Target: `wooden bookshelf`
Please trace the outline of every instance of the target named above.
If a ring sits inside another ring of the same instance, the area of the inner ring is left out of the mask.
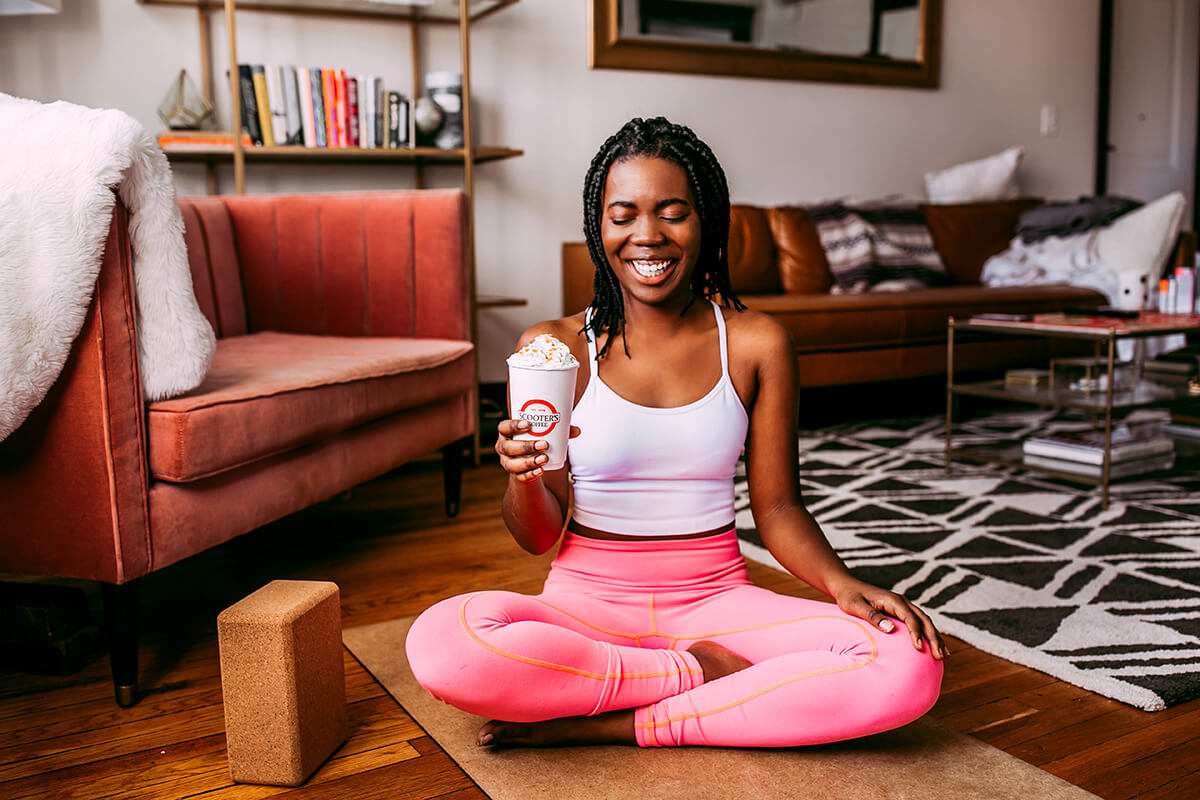
[[[342,164],[391,164],[414,168],[416,189],[424,188],[423,167],[461,166],[468,211],[469,296],[471,300],[470,339],[478,345],[477,309],[525,306],[522,297],[476,296],[474,224],[474,165],[522,156],[522,150],[500,146],[477,146],[472,117],[470,49],[470,25],[514,4],[520,0],[417,0],[413,2],[372,2],[368,0],[138,0],[140,4],[187,7],[197,10],[204,96],[212,104],[215,70],[209,52],[211,12],[223,11],[228,44],[231,129],[240,126],[242,99],[238,76],[237,11],[298,15],[371,18],[407,25],[412,77],[410,100],[422,96],[422,67],[419,30],[425,24],[458,26],[459,38],[464,147],[452,149],[425,147],[385,148],[319,148],[299,146],[247,146],[235,135],[230,144],[209,146],[169,145],[163,148],[170,161],[205,164],[209,193],[216,193],[216,167],[223,163],[232,163],[235,193],[244,195],[246,163],[283,163],[317,165]],[[473,454],[476,465],[480,460],[479,433],[476,425]]]

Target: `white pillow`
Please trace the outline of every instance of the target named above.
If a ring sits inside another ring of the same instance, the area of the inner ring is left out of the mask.
[[[1175,191],[1121,216],[1097,232],[1094,244],[1094,256],[1116,274],[1130,272],[1146,276],[1149,281],[1157,281],[1164,265],[1176,242],[1186,202],[1183,192]]]
[[[1017,197],[1019,193],[1016,177],[1016,170],[1023,154],[1022,148],[1014,146],[992,156],[956,165],[940,171],[926,173],[925,181],[929,202],[937,204],[989,201]]]

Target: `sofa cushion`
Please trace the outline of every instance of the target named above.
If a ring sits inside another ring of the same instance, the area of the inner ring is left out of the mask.
[[[1092,289],[1063,285],[1021,287],[1002,287],[960,286],[919,289],[896,293],[874,293],[830,295],[749,295],[740,297],[749,308],[771,314],[790,330],[797,353],[852,351],[945,343],[948,317],[965,318],[980,313],[1038,313],[1056,311],[1069,306],[1094,306],[1104,303],[1104,296]]]
[[[1018,198],[1010,200],[956,204],[930,204],[921,206],[926,222],[946,269],[958,284],[978,284],[984,261],[1005,249],[1016,234],[1020,214],[1040,204],[1038,198]]]
[[[446,339],[337,337],[266,332],[220,339],[212,367],[201,386],[185,395],[151,404],[148,410],[149,463],[154,479],[183,482],[206,477],[309,443],[388,414],[434,402],[470,390],[474,380],[473,346],[470,342]]]
[[[827,294],[833,284],[833,279],[825,252],[812,219],[802,207],[773,207],[766,210],[766,214],[778,253],[778,271],[783,292],[799,294]]]
[[[736,293],[776,293],[781,291],[779,271],[776,265],[776,251],[764,209],[752,206],[735,205],[731,207],[728,249],[731,285]]]

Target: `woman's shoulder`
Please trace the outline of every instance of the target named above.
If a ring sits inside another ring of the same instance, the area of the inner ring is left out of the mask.
[[[723,307],[723,314],[726,324],[731,349],[736,347],[743,354],[773,356],[782,351],[789,353],[794,349],[789,331],[780,321],[773,316],[757,310],[747,309],[740,311]]]

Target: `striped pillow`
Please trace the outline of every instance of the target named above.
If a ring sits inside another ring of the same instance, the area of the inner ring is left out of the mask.
[[[834,282],[833,293],[855,293],[874,290],[946,285],[952,282],[938,253],[921,209],[915,206],[847,206],[841,202],[807,208],[825,252]]]

